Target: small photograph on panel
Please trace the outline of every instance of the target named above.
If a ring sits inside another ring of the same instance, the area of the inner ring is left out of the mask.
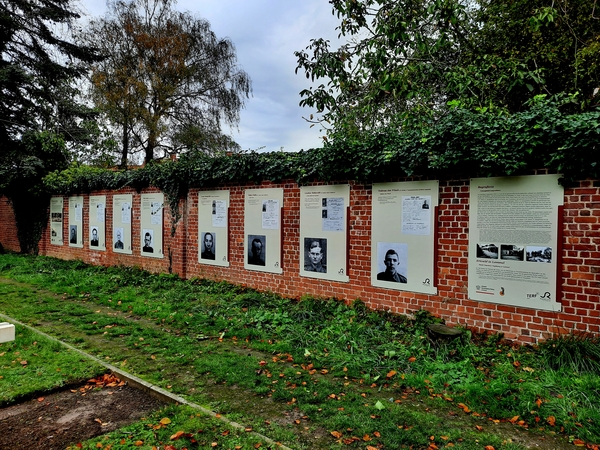
[[[202,232],[201,235],[201,259],[215,260],[216,244],[216,237],[214,233],[208,232]]]
[[[304,238],[305,259],[304,270],[310,272],[327,273],[327,239],[319,238]]]
[[[266,244],[266,235],[248,235],[248,264],[251,265],[265,266]]]
[[[524,246],[514,245],[508,245],[502,244],[500,248],[500,259],[505,260],[519,261],[523,261],[525,254],[525,250]]]
[[[142,250],[142,252],[147,253],[154,253],[153,244],[154,240],[153,239],[153,230],[151,229],[143,229],[142,235],[143,233],[144,244]]]
[[[72,244],[77,244],[77,225],[71,225],[69,226],[70,230],[70,235],[69,242]]]
[[[114,249],[121,250],[125,249],[124,248],[124,241],[123,243],[124,230],[121,226],[120,228],[115,228],[114,233]]]
[[[94,226],[93,225],[90,229],[90,246],[93,247],[98,247],[99,245],[98,231],[98,227]]]
[[[534,262],[551,263],[552,261],[552,248],[545,246],[526,246],[526,261],[530,262]]]
[[[62,220],[62,213],[58,212],[52,212],[51,215],[51,221],[55,223],[61,222]]]
[[[408,251],[408,244],[404,243],[377,242],[377,247],[378,269],[377,280],[398,283],[407,283]]]
[[[478,243],[477,246],[476,257],[486,259],[498,259],[499,251],[497,245],[490,243]]]

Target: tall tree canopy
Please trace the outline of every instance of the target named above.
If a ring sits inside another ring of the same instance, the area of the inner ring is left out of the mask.
[[[340,18],[339,33],[347,39],[347,43],[334,50],[325,39],[314,39],[305,50],[296,52],[298,63],[297,71],[304,71],[308,78],[326,80],[317,87],[301,91],[301,105],[315,107],[322,115],[319,119],[330,123],[333,128],[347,135],[387,126],[402,126],[409,117],[439,118],[452,106],[512,113],[524,110],[528,101],[541,94],[556,96],[563,94],[578,94],[576,109],[583,110],[594,107],[600,82],[600,12],[595,9],[596,3],[588,0],[418,0],[330,0],[333,12]]]
[[[206,151],[237,146],[227,136],[222,135],[222,123],[232,126],[239,122],[239,113],[251,91],[251,82],[248,74],[238,67],[234,45],[230,40],[217,38],[210,28],[210,22],[173,9],[174,0],[117,0],[109,2],[109,11],[105,17],[92,21],[81,37],[86,44],[99,47],[106,58],[91,67],[92,94],[97,107],[104,112],[121,136],[121,163],[125,164],[129,153],[142,150],[146,163],[158,156],[178,153],[185,149],[197,149]]]
[[[69,159],[66,144],[70,141],[85,141],[87,134],[86,127],[82,126],[83,119],[90,118],[91,111],[74,100],[77,94],[73,84],[85,71],[84,63],[90,63],[98,59],[93,49],[75,44],[68,31],[77,17],[70,0],[0,0],[0,191],[12,201],[17,223],[21,250],[25,252],[35,251],[45,219],[48,198],[44,195],[41,179],[48,172],[66,167]]]

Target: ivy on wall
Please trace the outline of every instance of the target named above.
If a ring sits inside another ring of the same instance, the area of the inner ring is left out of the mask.
[[[234,183],[259,183],[264,180],[277,181],[293,179],[302,184],[317,180],[326,182],[352,180],[368,183],[402,177],[474,177],[518,175],[544,168],[564,175],[565,185],[577,179],[600,178],[600,111],[568,115],[561,113],[560,104],[540,98],[529,110],[511,115],[498,115],[484,111],[471,111],[457,108],[436,122],[414,122],[402,130],[379,129],[359,141],[348,138],[328,142],[321,148],[293,153],[282,152],[260,153],[254,151],[212,156],[197,153],[183,155],[179,160],[153,163],[137,170],[117,171],[78,165],[47,175],[43,182],[50,193],[66,195],[104,189],[117,190],[129,185],[138,191],[151,185],[164,192],[172,211],[177,214],[177,202],[192,188],[212,187]]]

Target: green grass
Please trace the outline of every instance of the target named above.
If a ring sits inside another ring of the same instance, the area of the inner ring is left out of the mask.
[[[93,450],[100,448],[136,449],[169,448],[173,449],[190,448],[212,448],[214,443],[216,447],[223,449],[275,448],[275,446],[270,447],[265,441],[249,432],[232,427],[218,419],[199,414],[193,409],[189,407],[170,406],[136,423],[100,437],[69,447],[68,450],[86,449]]]
[[[79,354],[66,348],[59,343],[51,341],[28,329],[17,325],[15,341],[0,343],[0,405],[4,405],[19,399],[27,398],[52,389],[86,380],[104,372],[104,368]]]
[[[425,335],[425,325],[436,319],[421,311],[412,319],[369,310],[360,301],[347,305],[332,299],[287,299],[268,293],[259,293],[239,286],[203,280],[184,281],[170,275],[152,275],[134,268],[105,268],[49,258],[1,255],[0,276],[13,281],[0,281],[0,311],[36,326],[41,329],[156,384],[252,426],[294,448],[342,448],[359,445],[389,448],[426,448],[431,442],[442,449],[450,443],[461,449],[482,448],[482,444],[495,446],[496,450],[526,448],[504,437],[506,430],[493,431],[510,420],[520,425],[508,425],[524,439],[537,439],[524,428],[544,428],[571,440],[582,439],[590,443],[600,443],[600,377],[595,365],[553,365],[555,344],[539,348],[512,346],[498,336],[473,336],[467,330],[461,339],[435,346]],[[590,338],[586,355],[592,359],[598,343]]]

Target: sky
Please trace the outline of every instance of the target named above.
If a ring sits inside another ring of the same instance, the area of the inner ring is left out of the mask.
[[[322,146],[324,131],[317,125],[311,128],[309,123],[303,119],[316,111],[298,106],[301,99],[299,92],[312,84],[301,70],[295,75],[296,61],[294,51],[304,50],[310,43],[310,39],[322,37],[337,43],[337,27],[339,22],[331,12],[331,6],[327,0],[179,0],[174,8],[208,20],[218,38],[228,37],[236,47],[239,66],[248,73],[252,81],[253,95],[247,100],[245,109],[241,111],[239,126],[231,130],[225,129],[244,150],[275,151],[296,151]],[[91,16],[103,16],[106,11],[106,0],[81,0],[82,12]]]

